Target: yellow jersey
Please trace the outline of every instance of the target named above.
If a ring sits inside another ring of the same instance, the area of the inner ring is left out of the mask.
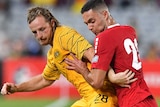
[[[58,80],[61,74],[70,82],[75,86],[79,93],[81,97],[85,98],[86,99],[90,99],[94,96],[91,96],[94,91],[102,93],[101,92],[100,90],[96,90],[89,85],[83,77],[82,75],[74,71],[66,69],[66,64],[63,60],[67,57],[72,57],[68,54],[73,53],[74,53],[78,59],[80,59],[82,58],[84,53],[87,49],[92,47],[92,46],[85,38],[72,28],[65,26],[61,26],[56,28],[54,35],[53,43],[53,47],[51,47],[47,54],[47,63],[44,69],[43,73],[43,77],[48,80]],[[115,95],[115,91],[113,87],[113,86],[107,86],[110,91],[106,91],[106,90],[103,92],[111,93]],[[108,81],[107,84],[108,85]],[[105,83],[106,85],[106,82]]]
[[[74,71],[68,70],[66,69],[66,65],[64,61],[64,60],[71,52],[73,53],[80,59],[82,58],[83,54],[87,49],[92,47],[92,46],[86,39],[73,29],[66,26],[61,26],[56,28],[54,35],[53,43],[53,47],[48,51],[47,58],[47,64],[44,70],[43,75],[46,79],[51,80],[55,80],[59,79],[61,73],[63,76],[67,78],[67,80],[71,82],[78,90],[81,96],[85,96],[87,95],[85,91],[89,90],[90,90],[91,86],[86,82],[82,76]],[[83,91],[81,90],[85,90]]]

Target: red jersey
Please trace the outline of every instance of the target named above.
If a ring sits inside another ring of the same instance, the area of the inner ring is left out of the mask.
[[[92,61],[92,68],[100,69],[103,70],[107,71],[109,68],[110,65],[114,70],[116,73],[126,71],[124,70],[129,69],[135,72],[135,77],[139,79],[138,80],[131,84],[131,89],[127,88],[116,86],[115,87],[117,91],[118,100],[120,107],[130,107],[141,101],[150,95],[152,95],[151,94],[144,80],[142,69],[142,64],[140,60],[139,55],[137,44],[137,38],[135,30],[132,27],[128,26],[122,26],[118,24],[110,26],[103,32],[96,36],[94,44],[95,46],[95,56]]]

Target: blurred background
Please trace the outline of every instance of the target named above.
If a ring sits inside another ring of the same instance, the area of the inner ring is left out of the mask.
[[[2,88],[2,84],[7,81],[19,83],[24,81],[35,75],[40,73],[43,69],[46,62],[46,53],[49,47],[41,47],[35,39],[28,27],[27,22],[27,9],[33,6],[38,6],[36,5],[47,7],[53,14],[62,24],[70,26],[76,29],[80,33],[88,40],[93,44],[94,35],[90,32],[85,24],[84,24],[80,13],[81,7],[87,0],[0,0],[0,85]],[[133,26],[136,30],[138,35],[138,39],[140,55],[142,59],[143,63],[145,80],[156,98],[158,103],[160,96],[160,57],[160,18],[160,0],[105,0],[105,1],[109,8],[112,15],[118,23]],[[19,93],[14,95],[8,96],[0,96],[0,106],[7,107],[21,107],[21,105],[25,106],[36,107],[69,107],[76,99],[80,98],[77,92],[72,85],[66,81],[63,77],[52,86],[43,90],[31,93]],[[31,99],[35,99],[31,102],[25,99]],[[12,105],[6,105],[10,103]]]

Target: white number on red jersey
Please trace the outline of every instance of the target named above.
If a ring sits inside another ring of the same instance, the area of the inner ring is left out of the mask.
[[[141,69],[142,68],[141,61],[140,63],[138,59],[139,55],[138,57],[138,51],[137,53],[138,49],[137,43],[138,44],[136,39],[134,39],[134,43],[129,39],[125,39],[124,44],[125,49],[128,55],[129,54],[132,52],[133,56],[132,67],[137,70]]]

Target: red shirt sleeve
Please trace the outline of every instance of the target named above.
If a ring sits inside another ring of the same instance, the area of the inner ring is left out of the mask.
[[[115,50],[116,46],[116,43],[114,43],[114,39],[115,38],[109,37],[113,35],[108,33],[110,32],[108,32],[107,30],[105,31],[96,37],[96,38],[94,42],[95,50],[95,55],[92,61],[92,68],[100,69],[106,71],[109,69],[109,66],[114,55]]]

